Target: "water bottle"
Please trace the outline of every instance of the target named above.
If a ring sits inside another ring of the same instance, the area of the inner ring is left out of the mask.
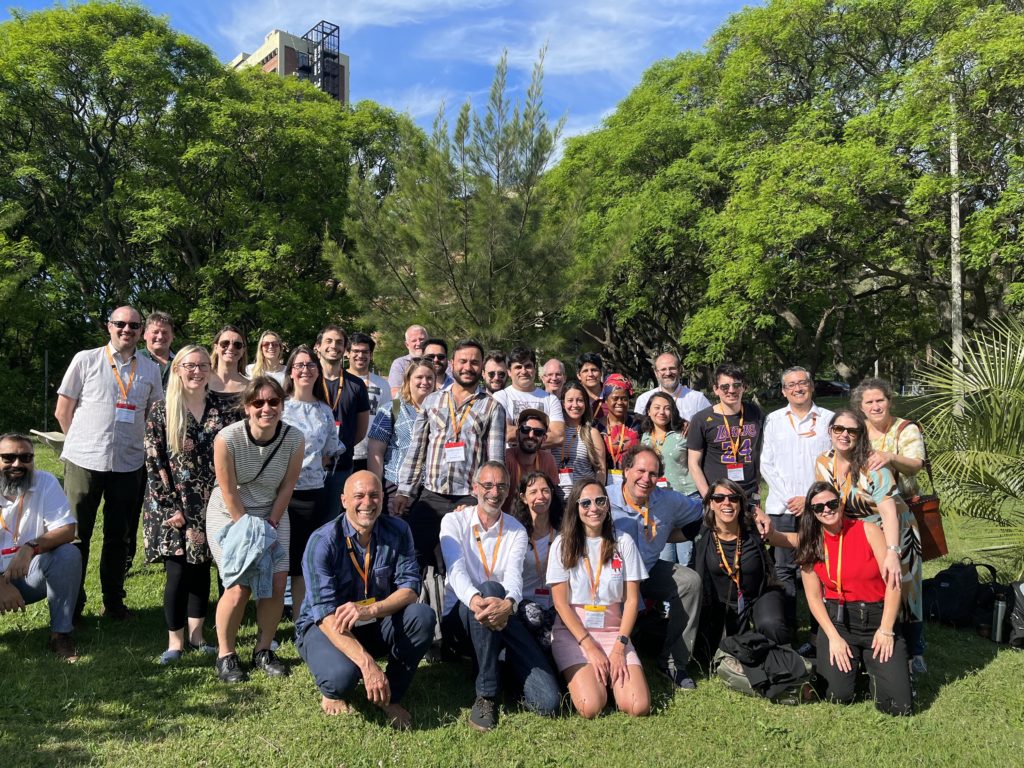
[[[991,639],[997,643],[1002,643],[1006,641],[1005,634],[1005,618],[1008,605],[1007,600],[1003,597],[997,597],[994,603],[991,632]]]

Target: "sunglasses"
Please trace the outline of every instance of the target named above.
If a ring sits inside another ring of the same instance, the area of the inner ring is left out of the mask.
[[[273,398],[261,399],[256,399],[250,402],[251,406],[258,410],[263,408],[265,405],[275,409],[281,405],[281,399],[277,397],[271,397]]]
[[[6,464],[12,464],[16,461],[19,461],[23,464],[33,463],[34,457],[34,452],[22,452],[20,453],[4,453],[0,454],[0,460]]]
[[[587,498],[579,499],[578,504],[579,507],[584,510],[589,510],[592,505],[596,505],[597,508],[604,509],[608,507],[608,496],[599,496],[592,499]]]
[[[427,354],[422,357],[428,360],[440,362],[447,360],[447,354]]]
[[[240,350],[244,348],[244,342],[238,341],[222,340],[218,342],[218,346],[222,349],[227,349],[232,347],[236,350]]]
[[[265,341],[260,345],[264,348],[278,348],[282,345],[278,342],[272,341]]]
[[[737,391],[741,390],[746,386],[742,383],[725,383],[721,384],[717,384],[717,388],[723,391],[731,391],[729,390]]]
[[[201,371],[206,372],[211,370],[211,365],[208,363],[200,363],[191,362],[187,363],[182,363],[179,367],[189,372]]]
[[[836,435],[840,435],[847,432],[851,437],[856,437],[860,435],[862,431],[860,427],[851,427],[835,424],[830,427],[832,434]]]
[[[507,378],[507,371],[501,371],[489,371],[485,373],[485,374],[488,379],[501,378]]]
[[[547,429],[543,428],[536,428],[525,426],[521,426],[519,429],[519,433],[524,436],[544,437],[547,433]]]
[[[813,514],[823,514],[825,510],[834,511],[838,509],[840,505],[840,499],[833,499],[823,503],[810,504],[809,507]]]
[[[737,503],[741,501],[742,497],[736,494],[723,494],[718,493],[710,495],[710,499],[716,503],[721,503],[725,501],[728,501],[732,503]]]
[[[497,489],[500,492],[504,492],[509,490],[509,485],[504,483],[477,483],[486,493]]]
[[[123,329],[127,326],[130,330],[139,330],[142,326],[141,322],[134,321],[112,320],[107,321],[119,330]]]

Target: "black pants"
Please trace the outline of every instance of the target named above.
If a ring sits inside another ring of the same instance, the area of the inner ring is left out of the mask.
[[[322,503],[323,495],[322,489],[293,491],[288,507],[290,529],[289,536],[289,575],[293,577],[302,576],[302,562],[306,546],[312,534],[322,523],[324,512]]]
[[[168,631],[177,631],[185,628],[188,618],[200,619],[207,617],[211,579],[211,567],[209,563],[189,564],[184,556],[164,557],[164,566],[166,577],[164,592],[164,613]]]
[[[475,505],[477,502],[474,496],[449,495],[439,494],[423,489],[417,500],[411,504],[407,519],[411,529],[418,561],[421,571],[430,566],[435,566],[439,573],[443,572],[443,564],[439,558],[435,558],[435,551],[439,543],[440,522],[444,515],[452,511],[459,505]]]
[[[716,599],[709,603],[705,603],[701,610],[698,643],[698,661],[704,666],[712,659],[723,637],[733,636],[752,629],[780,645],[791,643],[793,635],[792,626],[788,624],[785,615],[785,593],[781,588],[768,589],[759,597],[746,601],[744,612],[738,613],[734,604],[727,605]]]
[[[843,621],[837,621],[838,602],[829,600],[825,602],[827,612],[840,635],[849,645],[854,654],[850,672],[844,673],[829,662],[829,641],[824,631],[819,631],[817,637],[816,671],[827,683],[827,698],[842,703],[853,701],[859,664],[863,664],[871,678],[874,701],[877,709],[884,713],[895,715],[910,715],[912,711],[912,697],[906,646],[899,626],[894,627],[896,634],[892,656],[884,663],[874,658],[871,646],[875,631],[879,628],[883,611],[883,603],[845,603]]]
[[[784,593],[785,598],[784,602],[785,618],[788,625],[795,628],[797,621],[797,600],[798,584],[800,580],[798,567],[795,562],[795,549],[783,547],[773,547],[772,551],[774,563],[774,574]],[[785,533],[797,532],[799,519],[791,514],[772,515],[772,522],[777,531]]]

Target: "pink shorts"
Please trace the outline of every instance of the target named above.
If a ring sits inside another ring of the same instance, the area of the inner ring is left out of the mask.
[[[559,616],[553,625],[551,651],[559,673],[572,666],[587,664],[588,661],[581,647]],[[621,609],[619,605],[609,606],[606,615],[605,629],[589,629],[590,635],[594,637],[606,654],[610,654],[616,645],[621,645],[617,639],[620,634]],[[642,666],[631,641],[626,647],[626,666]],[[584,616],[584,607],[575,605],[573,606],[582,623]]]

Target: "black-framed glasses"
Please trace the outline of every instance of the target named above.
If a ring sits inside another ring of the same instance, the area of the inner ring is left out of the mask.
[[[476,483],[486,492],[497,490],[500,492],[505,492],[509,490],[509,484],[505,483],[494,483],[489,482],[485,483]]]
[[[439,353],[433,353],[431,354],[424,354],[423,357],[425,359],[437,362],[443,362],[447,361],[447,354]]]
[[[315,362],[312,361],[308,362],[297,362],[292,364],[292,369],[303,370],[316,370],[320,366]]]
[[[501,370],[497,371],[488,371],[484,373],[488,379],[501,378],[506,378],[508,374],[506,370]]]
[[[608,507],[608,496],[599,496],[592,499],[588,498],[582,498],[578,500],[579,507],[584,510],[589,510],[592,505],[596,505],[597,508],[604,509]]]
[[[232,347],[236,350],[241,350],[245,347],[244,342],[234,340],[219,340],[218,345],[221,349],[225,350]]]
[[[113,320],[109,320],[108,322],[119,330],[123,329],[127,326],[130,330],[138,330],[142,328],[142,323],[135,321]]]
[[[723,494],[717,493],[711,495],[710,498],[714,503],[721,503],[725,501],[728,501],[732,503],[739,503],[743,498],[737,494]]]
[[[547,429],[543,428],[524,426],[519,427],[519,433],[524,436],[544,437],[547,433]]]
[[[830,427],[832,434],[836,435],[840,435],[847,432],[851,437],[856,437],[860,435],[862,431],[860,427],[851,427],[839,424],[835,424]]]
[[[189,372],[201,371],[206,372],[211,370],[211,364],[203,362],[198,363],[194,362],[190,362],[186,363],[181,363],[179,367]]]
[[[280,407],[281,399],[277,397],[272,397],[270,398],[253,400],[250,404],[254,409],[262,409],[265,405],[274,408]]]
[[[813,503],[808,506],[813,514],[823,514],[825,510],[834,511],[838,509],[840,505],[840,501],[837,497],[826,502],[820,503]]]
[[[33,463],[34,457],[34,452],[19,452],[17,453],[4,453],[0,454],[0,460],[5,464],[12,464],[16,461],[19,461],[23,464]]]

